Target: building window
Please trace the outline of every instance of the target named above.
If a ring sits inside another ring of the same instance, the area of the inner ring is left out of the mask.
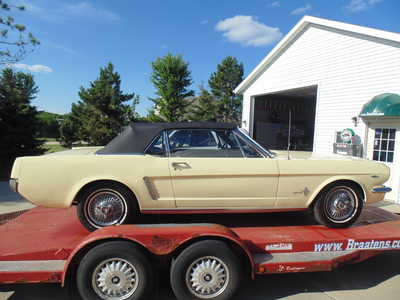
[[[394,153],[395,141],[396,129],[381,128],[377,128],[375,131],[374,145],[373,160],[384,162],[388,162],[392,163],[394,159]]]

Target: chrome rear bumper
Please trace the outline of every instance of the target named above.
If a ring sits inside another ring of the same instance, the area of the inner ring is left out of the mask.
[[[11,190],[17,193],[18,193],[18,180],[16,179],[11,178],[9,181],[9,183]]]
[[[389,187],[383,186],[377,186],[379,187],[375,187],[370,191],[373,193],[387,193],[392,191],[393,190]]]

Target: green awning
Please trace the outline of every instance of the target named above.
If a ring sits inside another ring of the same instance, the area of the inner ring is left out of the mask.
[[[400,117],[400,95],[388,93],[384,93],[375,97],[364,105],[360,114],[360,117]]]

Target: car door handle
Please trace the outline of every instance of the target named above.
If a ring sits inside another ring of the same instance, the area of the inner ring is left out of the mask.
[[[175,169],[173,170],[177,170],[190,169],[191,168],[189,164],[185,162],[174,162],[173,161],[172,166]]]

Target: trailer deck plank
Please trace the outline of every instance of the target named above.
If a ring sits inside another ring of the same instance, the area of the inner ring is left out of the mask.
[[[38,207],[32,209],[12,220],[0,226],[0,261],[29,260],[49,260],[66,259],[70,252],[88,233],[79,222],[74,208],[68,209],[60,209],[42,208]]]

